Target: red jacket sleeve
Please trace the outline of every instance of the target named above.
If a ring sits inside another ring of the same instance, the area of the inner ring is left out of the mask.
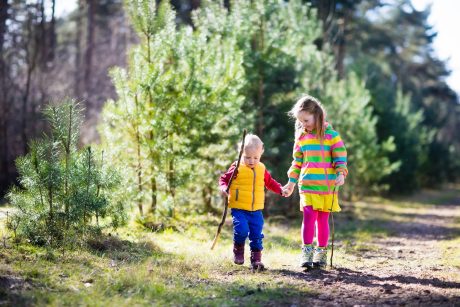
[[[266,170],[265,171],[264,179],[265,183],[265,187],[270,190],[280,195],[282,194],[282,188],[281,184],[276,181],[276,180],[272,178],[271,174]]]
[[[226,172],[220,176],[219,181],[219,189],[222,191],[226,191],[228,186],[228,184],[232,175],[232,174],[236,167],[236,162],[234,162]],[[234,178],[236,178],[236,173],[235,176]]]

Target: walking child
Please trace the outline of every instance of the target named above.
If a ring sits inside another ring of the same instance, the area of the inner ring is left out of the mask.
[[[259,162],[264,150],[263,143],[258,136],[252,134],[248,134],[245,139],[243,154],[243,159],[231,184],[228,195],[226,191],[231,175],[236,166],[236,162],[233,163],[227,171],[220,177],[219,182],[220,190],[224,197],[228,197],[228,204],[231,209],[231,213],[233,222],[233,245],[234,263],[241,265],[244,263],[244,257],[245,241],[249,236],[249,244],[251,252],[250,260],[252,269],[265,269],[262,262],[263,238],[263,228],[264,220],[262,212],[264,205],[264,187],[280,195],[282,191],[281,184],[271,177],[270,173],[266,169],[264,164]]]
[[[288,114],[296,120],[295,129],[295,139],[292,164],[288,172],[289,181],[283,188],[283,196],[287,197],[291,195],[296,184],[298,184],[300,199],[300,209],[303,213],[303,221],[301,231],[303,245],[300,266],[310,268],[316,266],[325,267],[327,263],[327,249],[329,237],[329,213],[340,211],[338,200],[338,187],[344,184],[348,172],[347,167],[347,153],[343,142],[339,134],[326,120],[326,113],[320,102],[312,96],[306,95],[299,99]],[[315,224],[317,224],[317,248],[312,247],[315,231]]]

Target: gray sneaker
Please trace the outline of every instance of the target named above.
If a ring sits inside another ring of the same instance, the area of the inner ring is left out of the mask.
[[[318,247],[314,249],[313,262],[314,266],[323,268],[327,266],[327,247]]]
[[[304,245],[302,248],[301,255],[301,259],[300,263],[301,267],[309,268],[313,268],[313,257],[314,249],[312,245]]]

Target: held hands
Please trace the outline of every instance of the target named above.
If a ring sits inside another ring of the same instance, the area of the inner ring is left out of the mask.
[[[282,196],[287,197],[291,196],[291,195],[293,192],[294,191],[295,183],[291,182],[289,182],[284,186],[282,188]],[[345,182],[345,178],[342,172],[340,172],[337,176],[335,183],[336,186],[340,186],[344,184]]]
[[[295,185],[296,184],[292,182],[288,182],[285,186],[282,187],[282,196],[287,197],[291,196],[292,192],[293,193]]]

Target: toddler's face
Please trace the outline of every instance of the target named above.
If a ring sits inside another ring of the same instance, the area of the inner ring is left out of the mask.
[[[305,111],[300,111],[298,114],[297,118],[300,122],[301,123],[303,128],[310,132],[315,128],[315,120],[314,115]]]
[[[243,161],[245,165],[251,168],[254,168],[260,161],[261,156],[263,152],[263,150],[262,146],[258,147],[249,147],[244,149],[243,156]]]

